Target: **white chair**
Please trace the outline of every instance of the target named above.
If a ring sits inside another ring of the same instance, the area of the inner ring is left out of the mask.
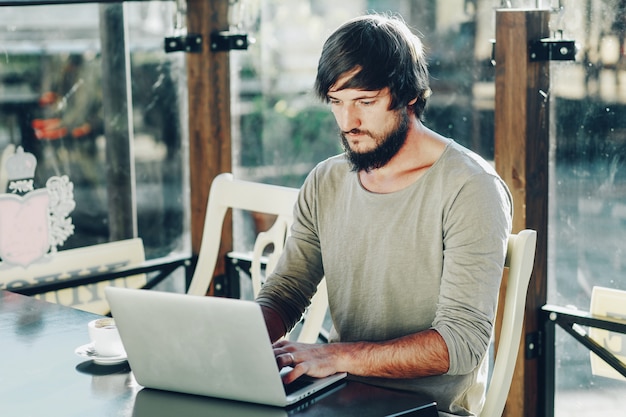
[[[527,292],[535,257],[536,239],[536,231],[527,229],[515,234],[510,235],[505,263],[509,271],[504,298],[499,300],[505,304],[501,323],[499,341],[496,347],[495,360],[492,374],[487,391],[485,403],[480,417],[501,417],[505,406],[513,375],[520,344],[525,308]]]
[[[279,216],[273,225],[268,231],[259,233],[254,246],[250,272],[252,277],[253,293],[255,297],[260,290],[266,276],[272,272],[282,252],[283,245],[292,223],[293,219],[286,216]],[[297,341],[305,343],[314,343],[318,340],[326,314],[328,305],[328,298],[325,277],[318,285],[317,291],[313,298],[305,314],[304,319],[297,336]],[[265,271],[263,275],[261,261],[265,248],[271,245],[275,250],[267,257]],[[289,339],[293,338],[291,334],[285,336]]]
[[[228,209],[237,209],[268,214],[277,215],[276,221],[268,231],[259,233],[253,251],[251,271],[253,283],[253,292],[256,297],[262,283],[261,265],[263,260],[266,264],[266,274],[272,271],[283,250],[285,241],[293,221],[293,210],[298,195],[299,189],[234,179],[231,173],[222,173],[213,180],[208,199],[201,245],[195,270],[187,293],[193,295],[205,295],[211,282],[218,256],[223,222]],[[328,303],[325,281],[321,282],[306,314],[306,318],[299,333],[298,341],[315,343],[322,326]],[[266,256],[263,252],[269,244],[273,245],[273,252]]]

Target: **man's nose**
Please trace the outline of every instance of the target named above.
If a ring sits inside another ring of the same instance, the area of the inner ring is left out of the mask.
[[[340,129],[344,132],[348,132],[354,129],[358,129],[361,125],[361,120],[357,110],[348,106],[343,106],[339,111],[335,113],[336,120],[338,124]]]

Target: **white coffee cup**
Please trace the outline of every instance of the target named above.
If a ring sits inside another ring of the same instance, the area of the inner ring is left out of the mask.
[[[117,327],[113,318],[101,318],[93,320],[88,323],[88,330],[90,339],[97,354],[101,356],[107,356],[111,357],[116,356],[125,355],[125,351],[121,340],[119,334]]]

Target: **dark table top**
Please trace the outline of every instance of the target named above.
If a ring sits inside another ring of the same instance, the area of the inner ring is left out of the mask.
[[[385,389],[351,381],[343,382],[312,398],[288,409],[147,389],[137,384],[127,363],[106,366],[98,365],[75,354],[75,348],[88,343],[87,323],[98,316],[93,314],[6,291],[0,291],[0,350],[3,360],[0,376],[0,415],[27,417],[117,416],[121,417],[158,416],[307,416],[372,416],[397,415],[438,417],[433,401],[420,395]]]

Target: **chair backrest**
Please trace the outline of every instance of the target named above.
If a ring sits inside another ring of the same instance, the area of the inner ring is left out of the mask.
[[[205,295],[211,282],[219,253],[221,234],[224,219],[228,209],[238,209],[274,215],[278,216],[271,228],[257,236],[252,256],[251,274],[254,294],[256,297],[262,282],[261,264],[264,260],[266,274],[272,271],[283,250],[285,241],[293,221],[293,209],[296,202],[299,190],[295,188],[272,185],[235,179],[231,173],[222,173],[213,180],[208,199],[201,245],[195,270],[187,293],[194,295]],[[322,326],[328,303],[325,280],[318,286],[318,290],[306,314],[306,318],[297,340],[315,342]],[[270,243],[273,247],[271,254],[264,256],[264,250]]]
[[[534,263],[536,243],[536,231],[527,229],[509,236],[508,247],[505,264],[509,271],[504,298],[499,300],[505,304],[501,322],[499,341],[496,347],[495,360],[492,374],[487,391],[485,403],[480,417],[501,417],[509,391],[514,371],[520,344],[528,287]]]
[[[253,288],[253,293],[255,297],[260,290],[265,278],[272,272],[282,252],[284,242],[291,226],[293,219],[286,216],[279,216],[273,225],[268,231],[259,233],[255,242],[250,271]],[[315,343],[318,339],[321,332],[328,307],[328,297],[325,277],[318,285],[317,291],[312,300],[304,315],[303,320],[296,337],[291,334],[285,335],[287,339],[297,339],[297,341],[305,343]],[[265,272],[263,273],[261,262],[262,256],[266,247],[273,245],[273,250],[266,260]]]
[[[201,245],[195,270],[187,293],[194,295],[206,295],[212,279],[220,247],[221,233],[225,216],[229,208],[276,215],[287,220],[285,224],[291,224],[291,220],[298,193],[298,189],[235,179],[231,173],[224,173],[215,177],[212,183],[208,199]]]

